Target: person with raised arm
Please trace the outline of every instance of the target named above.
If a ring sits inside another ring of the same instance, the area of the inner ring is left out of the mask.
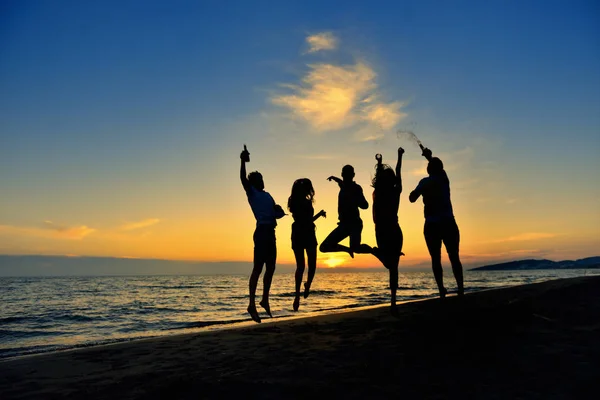
[[[424,234],[427,246],[431,257],[433,273],[439,290],[440,298],[444,299],[448,292],[443,283],[443,271],[441,261],[441,247],[444,242],[451,264],[452,269],[457,285],[457,292],[460,297],[464,294],[463,271],[459,255],[460,232],[454,217],[450,194],[450,183],[442,162],[438,157],[432,157],[432,150],[422,147],[422,154],[428,161],[427,171],[429,176],[421,180],[416,188],[409,195],[410,202],[414,203],[419,197],[423,195],[425,223],[424,228]]]
[[[334,176],[327,178],[328,181],[334,181],[338,184],[340,189],[338,199],[338,210],[339,220],[338,225],[326,238],[321,244],[319,248],[321,252],[346,252],[353,258],[355,253],[372,253],[371,247],[365,244],[361,244],[361,236],[363,227],[363,223],[360,217],[359,209],[368,209],[368,203],[364,196],[362,188],[353,180],[355,175],[354,168],[350,165],[345,165],[342,170],[342,179]],[[338,243],[348,237],[350,238],[350,246],[348,247]]]
[[[395,171],[388,165],[383,164],[381,154],[376,155],[377,162],[375,175],[372,181],[373,193],[373,219],[375,227],[377,246],[373,248],[373,253],[382,263],[389,272],[389,282],[391,293],[391,313],[397,315],[396,302],[396,296],[398,285],[398,269],[403,243],[403,234],[398,221],[398,213],[402,188],[401,168],[404,149],[400,147],[397,152],[397,161]]]
[[[295,286],[295,298],[293,304],[294,311],[298,311],[300,303],[300,291],[303,275],[305,268],[305,260],[304,253],[306,252],[308,267],[308,273],[307,280],[304,285],[304,298],[308,297],[310,292],[310,288],[316,272],[317,242],[315,231],[315,221],[321,216],[326,217],[326,213],[323,209],[315,215],[313,205],[315,192],[311,181],[306,178],[302,178],[295,181],[292,188],[291,194],[288,200],[288,209],[292,214],[294,220],[292,227],[291,242],[296,261]]]
[[[257,171],[252,172],[246,176],[246,163],[250,161],[248,150],[245,144],[241,156],[240,179],[256,221],[256,226],[253,237],[254,243],[253,269],[249,281],[249,305],[247,310],[254,322],[261,323],[256,307],[255,296],[258,280],[262,272],[263,266],[266,266],[263,282],[263,294],[260,304],[271,318],[272,316],[269,303],[269,292],[275,270],[277,253],[276,246],[275,228],[277,224],[276,220],[282,218],[285,214],[281,206],[277,205],[269,193],[264,190],[264,183],[262,175]]]

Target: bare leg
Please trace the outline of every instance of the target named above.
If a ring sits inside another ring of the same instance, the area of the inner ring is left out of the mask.
[[[305,266],[304,249],[293,249],[296,261],[297,266],[295,274],[295,297],[293,305],[294,312],[298,310],[300,301],[300,290]]]
[[[321,252],[325,253],[330,252],[346,252],[352,257],[354,257],[354,253],[350,247],[345,246],[338,244],[343,240],[350,235],[350,232],[343,228],[338,225],[326,238],[321,244],[319,248]]]
[[[429,225],[426,222],[425,229],[425,237],[427,246],[431,257],[433,274],[439,290],[440,298],[445,298],[447,291],[444,286],[443,281],[443,271],[441,263],[441,248],[442,242],[440,233],[438,227],[435,225]]]
[[[457,283],[458,295],[461,296],[464,294],[463,269],[460,260],[459,253],[460,233],[456,222],[453,220],[448,223],[446,230],[444,233],[444,242],[451,264],[453,273]]]
[[[266,268],[265,273],[263,279],[263,294],[262,299],[260,303],[261,307],[263,307],[269,316],[272,317],[270,309],[269,298],[269,294],[272,281],[275,270],[275,263],[266,262]]]
[[[437,284],[440,296],[440,298],[445,298],[447,291],[444,286],[443,281],[443,271],[441,263],[441,254],[436,255],[438,256],[432,255],[432,268],[435,280]]]
[[[269,297],[270,289],[273,277],[275,270],[277,253],[276,248],[275,242],[273,242],[271,248],[269,248],[268,253],[267,259],[265,264],[266,266],[265,274],[263,280],[263,295],[260,304],[265,310],[270,317],[273,317],[270,310]]]
[[[262,271],[263,263],[262,259],[261,261],[255,261],[253,269],[250,277],[249,284],[249,305],[247,310],[250,315],[254,321],[260,323],[261,321],[256,309],[255,301],[255,297],[257,286],[258,280]]]
[[[463,270],[460,260],[458,252],[457,253],[449,254],[449,258],[452,266],[453,273],[457,283],[458,295],[461,296],[464,294]]]
[[[398,265],[396,264],[395,266],[391,265],[389,267],[390,288],[391,292],[391,304],[392,314],[397,314],[396,303],[398,283]]]
[[[308,261],[308,272],[307,281],[305,284],[304,298],[308,297],[310,292],[310,288],[312,284],[316,272],[316,268],[317,250],[315,245],[314,247],[308,248],[306,250]]]

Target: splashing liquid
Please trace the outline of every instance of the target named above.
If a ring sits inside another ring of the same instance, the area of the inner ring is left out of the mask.
[[[397,133],[397,138],[400,140],[406,139],[416,144],[422,149],[424,148],[421,142],[417,137],[413,131],[409,130],[398,130]]]

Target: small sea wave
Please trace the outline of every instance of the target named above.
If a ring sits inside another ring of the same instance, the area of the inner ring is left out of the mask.
[[[0,329],[0,338],[9,339],[26,338],[46,336],[56,336],[68,334],[68,332],[59,331],[53,330],[18,330],[4,329]]]
[[[200,321],[179,323],[174,326],[164,329],[166,330],[178,330],[196,328],[201,328],[210,326],[221,325],[227,325],[244,322],[245,322],[251,319],[249,317],[244,319],[223,320],[211,321]]]
[[[334,295],[340,293],[340,291],[332,290],[311,290],[310,292],[310,296],[330,295]],[[288,292],[282,292],[275,295],[273,296],[278,297],[295,297],[296,293],[292,291]],[[301,294],[302,294],[304,289],[302,287]],[[241,298],[247,298],[247,296],[243,297]]]
[[[32,317],[28,317],[22,316],[24,317],[19,316],[21,317],[10,317],[0,318],[0,326],[5,324],[14,323],[18,323],[26,321],[29,319],[33,318]]]
[[[155,289],[177,290],[186,289],[196,289],[205,288],[205,285],[180,285],[176,286],[166,285],[150,285],[148,286],[144,286],[144,288]]]

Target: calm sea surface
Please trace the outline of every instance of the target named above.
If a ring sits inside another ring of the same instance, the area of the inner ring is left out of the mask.
[[[115,342],[147,337],[211,329],[220,329],[238,324],[247,325],[250,317],[246,314],[248,275],[216,275],[212,276],[168,276],[0,278],[0,358]],[[293,273],[275,275],[271,293],[271,306],[274,317],[299,316],[328,313],[356,307],[387,303],[389,299],[387,270],[370,273],[329,273],[318,270],[309,299],[302,299],[299,313],[292,312],[293,297]],[[479,272],[465,271],[465,285],[468,291],[472,291],[537,282],[551,279],[600,274],[599,270],[545,270],[539,271]],[[398,300],[412,300],[436,296],[437,290],[431,272],[406,272],[400,274]],[[454,282],[450,271],[445,269],[446,286],[452,290]]]

